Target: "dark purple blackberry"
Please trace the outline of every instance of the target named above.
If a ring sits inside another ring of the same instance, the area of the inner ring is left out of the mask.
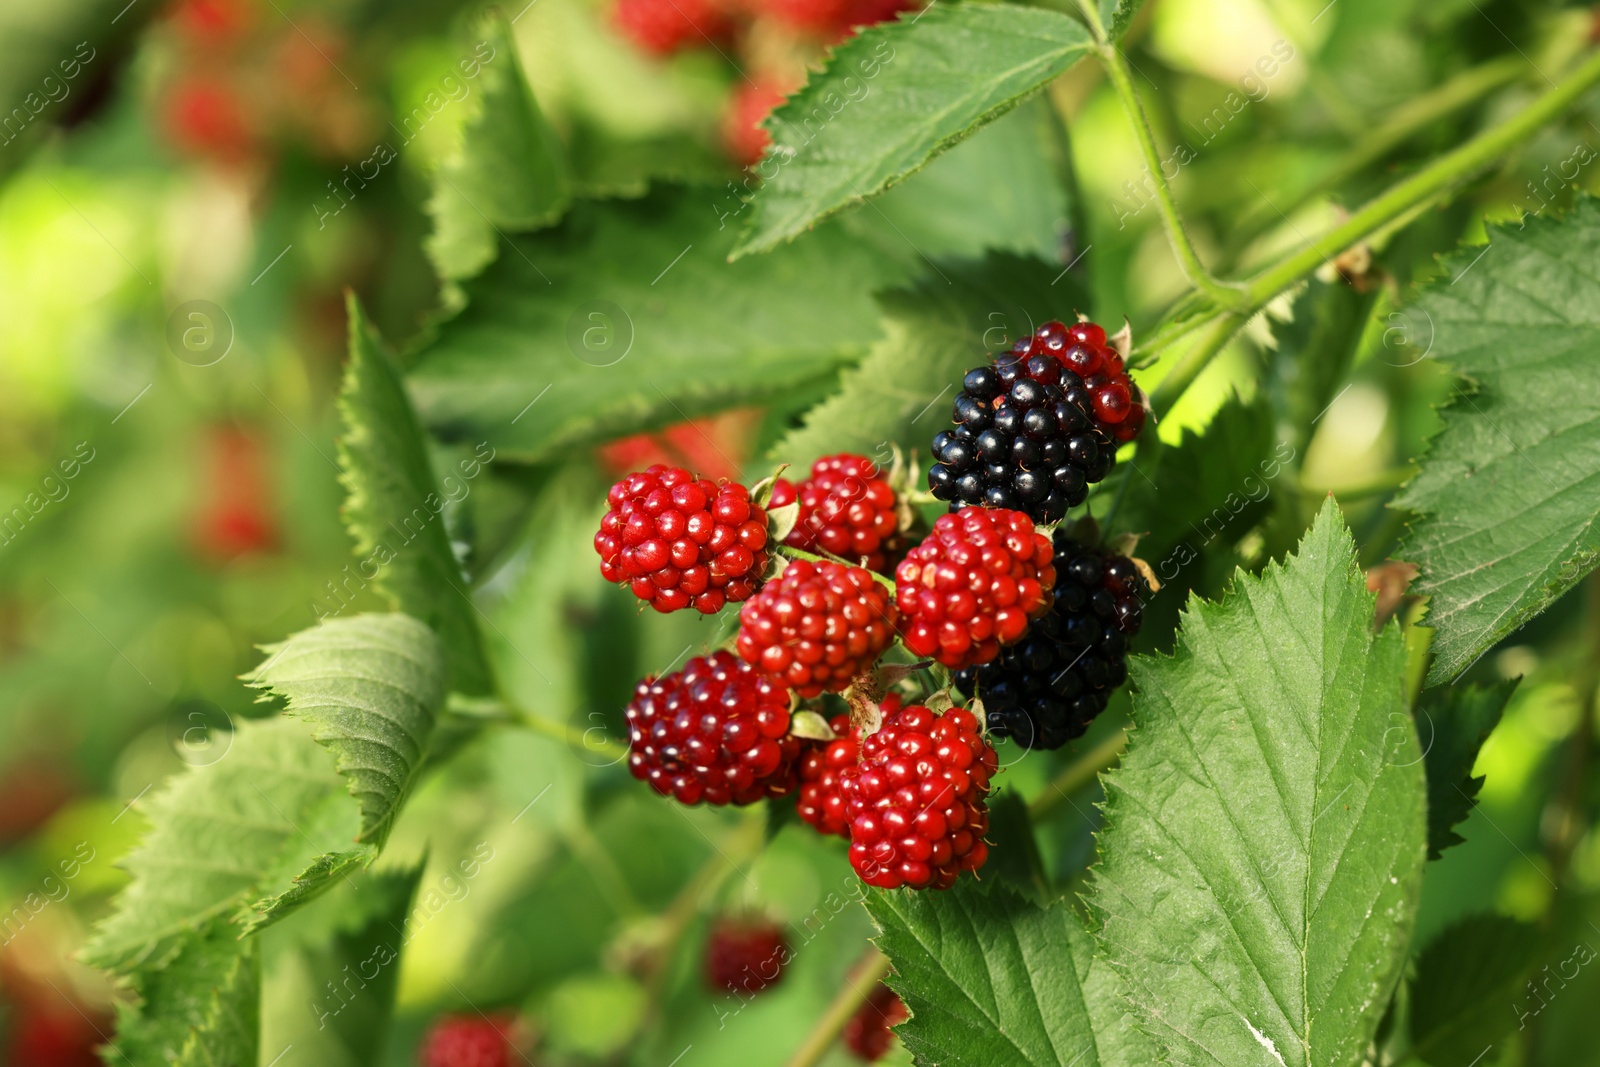
[[[955,684],[965,695],[982,699],[991,734],[1010,737],[1024,748],[1055,749],[1082,735],[1106,704],[1112,692],[1125,681],[1127,642],[1139,629],[1148,586],[1134,564],[1126,558],[1076,542],[1059,530],[1054,536],[1057,581],[1053,608],[1034,622],[1020,643],[1003,648],[995,661],[955,674]]]
[[[953,510],[966,506],[1016,509],[1040,523],[1057,521],[1086,498],[1088,486],[1104,478],[1113,462],[1117,442],[1094,418],[1094,398],[1082,378],[1061,361],[1071,342],[1067,327],[1052,321],[1002,355],[994,365],[970,369],[953,404],[953,429],[939,433],[932,442],[933,463],[927,477],[934,497],[950,502]]]

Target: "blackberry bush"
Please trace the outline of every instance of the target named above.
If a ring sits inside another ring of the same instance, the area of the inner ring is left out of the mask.
[[[959,672],[954,678],[960,690],[983,701],[991,734],[1012,739],[1024,748],[1055,749],[1082,735],[1104,708],[1112,692],[1125,682],[1127,643],[1138,631],[1150,589],[1132,560],[1079,543],[1060,530],[1053,540],[1056,579],[1052,609],[1034,622],[1024,640],[1001,651],[995,661]]]
[[[448,3],[0,3],[0,489],[0,1065],[241,1065],[825,1067],[855,1052],[904,1064],[1252,1067],[1595,1067],[1600,897],[1600,268],[1600,39],[1589,4],[1273,4],[1247,27],[1140,0],[1032,4],[887,0],[522,0],[477,14]]]

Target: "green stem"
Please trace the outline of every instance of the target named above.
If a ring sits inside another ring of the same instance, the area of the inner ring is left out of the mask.
[[[1169,413],[1171,409],[1220,351],[1248,319],[1251,312],[1229,312],[1212,321],[1208,329],[1182,356],[1178,362],[1150,395],[1151,406],[1160,416]]]
[[[1221,307],[1240,307],[1248,297],[1242,289],[1219,281],[1205,268],[1191,242],[1164,174],[1162,161],[1151,127],[1124,57],[1114,44],[1106,43],[1101,46],[1100,53],[1111,83],[1121,100],[1140,146],[1146,169],[1155,191],[1156,202],[1170,241],[1181,268],[1192,285]]]
[[[1126,730],[1119,730],[1063,769],[1029,805],[1029,814],[1032,820],[1039,821],[1048,818],[1075,793],[1090,783],[1102,772],[1110,768],[1119,760],[1128,740]]]
[[[452,694],[449,699],[449,709],[468,717],[505,721],[562,742],[577,749],[582,749],[619,761],[627,755],[629,748],[627,744],[601,734],[596,730],[581,731],[571,726],[544,718],[503,699],[483,700]]]
[[[1420,132],[1518,78],[1528,67],[1521,55],[1504,56],[1459,73],[1436,88],[1397,107],[1387,121],[1363,138],[1354,148],[1315,181],[1280,205],[1257,204],[1243,219],[1231,237],[1228,259],[1233,261],[1255,237],[1284,216],[1289,216],[1319,194],[1337,187],[1380,160]]]
[[[1305,249],[1260,272],[1246,283],[1247,302],[1242,307],[1220,300],[1201,320],[1210,327],[1152,393],[1152,407],[1162,415],[1177,401],[1244,322],[1277,296],[1353,245],[1440,198],[1553,120],[1581,95],[1600,81],[1600,55],[1599,51],[1518,114],[1441,157],[1369,202],[1345,221],[1324,233]],[[1171,336],[1191,333],[1196,325],[1186,320]]]
[[[1509,149],[1534,134],[1600,80],[1600,52],[1595,53],[1554,88],[1548,90],[1517,115],[1437,159],[1408,178],[1395,185],[1303,249],[1255,276],[1247,283],[1251,306],[1258,308],[1323,264],[1395,219],[1446,194],[1459,183],[1494,162]]]
[[[850,1019],[865,1003],[890,969],[890,961],[875,945],[870,947],[854,966],[833,1000],[802,1043],[786,1062],[785,1067],[814,1067],[830,1049]]]

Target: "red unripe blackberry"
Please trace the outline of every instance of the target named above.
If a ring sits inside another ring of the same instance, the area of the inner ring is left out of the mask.
[[[180,149],[190,154],[228,164],[239,163],[255,155],[259,147],[259,138],[242,96],[233,86],[219,77],[196,75],[175,84],[169,91],[164,107],[164,126],[169,139]]]
[[[782,927],[769,921],[721,918],[713,924],[707,945],[705,961],[705,978],[711,988],[728,992],[754,994],[778,984],[790,959],[790,950]]]
[[[854,766],[859,757],[860,743],[851,728],[848,716],[840,715],[829,721],[836,739],[825,744],[808,746],[803,753],[798,771],[799,781],[797,812],[802,819],[823,834],[832,834],[849,838],[849,820],[841,787],[842,776],[846,769]]]
[[[766,515],[762,508],[751,501],[747,488],[734,482],[701,480],[681,468],[654,465],[615,484],[608,494],[609,509],[594,540],[606,580],[628,586],[634,594],[662,613],[692,606],[706,615],[719,611],[724,605],[749,599],[768,564]]]
[[[420,1057],[423,1067],[511,1067],[516,1050],[509,1032],[514,1020],[504,1015],[486,1017],[475,1014],[443,1016],[433,1023],[424,1039]]]
[[[764,798],[785,796],[794,790],[801,740],[790,734],[790,694],[782,682],[749,666],[729,651],[719,651],[709,656],[692,658],[681,671],[640,682],[625,714],[630,730],[629,772],[662,794],[686,804],[748,804]]]
[[[966,709],[953,708],[940,715],[919,704],[901,708],[899,698],[893,695],[883,703],[884,718],[880,729],[862,740],[860,761],[842,775],[842,787],[850,820],[850,862],[865,883],[882,888],[950,888],[962,871],[977,871],[987,859],[988,846],[982,839],[988,828],[986,799],[997,764],[996,753],[980,733],[978,719]]]
[[[621,32],[640,48],[655,55],[664,56],[686,48],[703,46],[727,39],[733,25],[722,9],[707,0],[616,0],[612,13],[613,22]]]
[[[770,142],[770,135],[762,125],[770,113],[786,98],[789,90],[772,85],[741,81],[735,87],[725,110],[722,125],[723,144],[730,158],[741,167],[750,167],[761,160]]]
[[[1106,343],[1103,329],[1089,322],[1068,327],[1053,320],[1000,356],[994,365],[969,370],[953,406],[954,429],[937,434],[931,446],[936,463],[929,470],[929,486],[935,496],[957,507],[980,506],[1021,509],[1039,522],[1054,522],[1085,500],[1089,485],[1104,479],[1112,464],[1118,440],[1132,440],[1144,422],[1141,401],[1114,348]]]
[[[897,566],[896,581],[901,636],[907,648],[918,656],[931,657],[955,671],[993,660],[1002,646],[1019,641],[1031,621],[1048,610],[1055,580],[1050,539],[1035,529],[1033,521],[1023,512],[1002,509],[968,508],[937,518],[930,535]]]
[[[821,550],[857,563],[874,571],[883,572],[888,562],[887,550],[894,540],[898,525],[895,493],[874,463],[860,455],[842,454],[820,458],[812,465],[811,476],[793,487],[793,498],[801,502],[798,521],[784,543],[811,552]]]
[[[858,1058],[869,1063],[875,1062],[887,1053],[894,1039],[892,1027],[907,1020],[909,1013],[900,997],[885,985],[880,983],[862,1006],[848,1021],[842,1032],[842,1038],[847,1048]]]
[[[760,0],[759,6],[762,13],[768,15],[790,28],[822,36],[828,36],[848,22],[855,4],[850,0]]]
[[[887,588],[867,570],[828,561],[795,560],[741,608],[737,650],[745,661],[789,685],[804,699],[847,688],[852,679],[875,663],[893,639],[896,613]]]
[[[1092,412],[1100,428],[1119,443],[1133,440],[1142,428],[1145,419],[1142,394],[1126,371],[1120,353],[1108,342],[1103,328],[1091,322],[1081,322],[1065,328],[1068,345],[1058,354],[1062,362],[1081,376],[1092,397]],[[1038,344],[1037,333],[1029,351],[1031,355]],[[1046,326],[1061,326],[1054,322]]]
[[[1004,650],[994,662],[958,673],[954,680],[963,693],[980,698],[986,708],[989,730],[994,736],[1010,737],[1024,748],[1055,749],[1082,735],[1126,677],[1127,642],[1139,629],[1148,586],[1132,560],[1079,543],[1058,530],[1054,539],[1056,579],[1053,608],[1033,624],[1024,640]]]

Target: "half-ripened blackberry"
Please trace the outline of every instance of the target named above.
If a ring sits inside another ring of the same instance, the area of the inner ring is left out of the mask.
[[[934,497],[951,502],[953,507],[978,506],[1021,510],[1040,523],[1057,521],[1086,498],[1088,486],[1105,478],[1113,462],[1117,442],[1096,414],[1101,398],[1065,360],[1077,347],[1067,326],[1051,321],[1001,355],[994,364],[969,370],[953,406],[954,429],[939,433],[932,442],[933,464],[927,478]]]
[[[1033,622],[1026,636],[989,663],[956,673],[955,682],[960,691],[983,700],[991,735],[1008,736],[1024,748],[1055,749],[1082,735],[1106,704],[1112,692],[1125,681],[1127,641],[1137,632],[1142,620],[1142,604],[1149,592],[1145,580],[1130,559],[1076,542],[1060,530],[1054,536],[1056,584],[1052,610]]]

